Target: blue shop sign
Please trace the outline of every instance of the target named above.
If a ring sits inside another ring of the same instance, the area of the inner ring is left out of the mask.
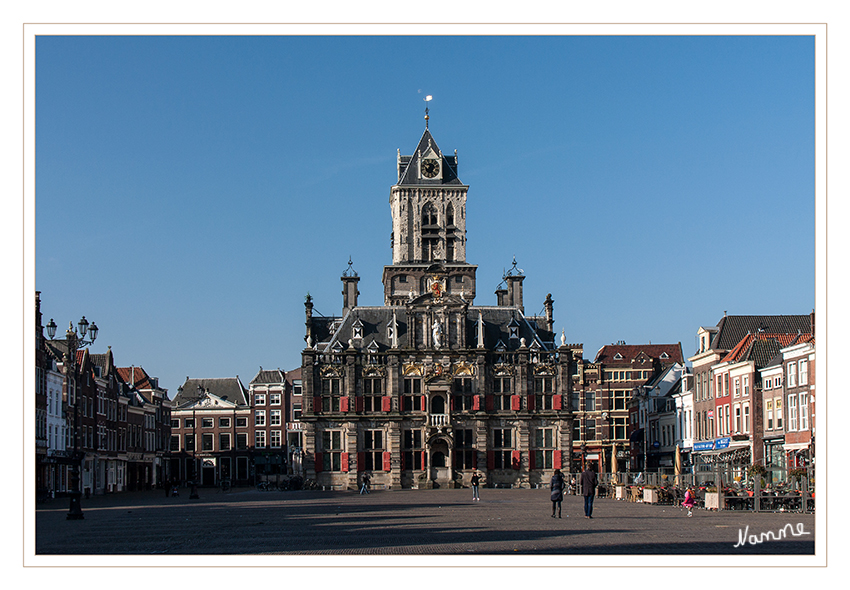
[[[728,448],[731,441],[731,437],[722,438],[716,439],[715,444],[715,449],[721,449]]]
[[[714,442],[712,441],[710,442],[700,442],[694,443],[693,448],[694,451],[708,451],[713,450],[714,446]]]

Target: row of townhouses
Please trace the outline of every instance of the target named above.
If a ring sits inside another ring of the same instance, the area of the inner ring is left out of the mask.
[[[54,339],[56,327],[51,318],[46,338],[41,312],[41,294],[36,292],[36,414],[36,488],[40,494],[78,491],[87,495],[132,490],[148,489],[159,484],[166,475],[164,459],[170,435],[170,403],[165,389],[140,366],[116,367],[111,350],[100,354],[91,353],[87,345],[96,339],[97,329],[93,324],[90,330],[84,317],[77,328],[70,326],[62,339]]]
[[[584,358],[583,344],[569,344],[554,332],[554,298],[546,295],[541,316],[526,315],[523,298],[524,272],[514,263],[496,290],[494,304],[477,303],[476,265],[466,262],[466,204],[468,187],[458,178],[458,157],[441,151],[427,126],[412,155],[397,155],[398,182],[390,188],[392,263],[383,268],[384,304],[359,305],[358,277],[351,262],[342,275],[342,309],[339,315],[314,314],[314,299],[306,296],[304,345],[300,367],[290,371],[261,369],[245,388],[239,378],[187,378],[172,400],[141,367],[114,368],[111,351],[97,356],[78,346],[71,329],[64,340],[45,339],[37,311],[38,357],[39,487],[67,490],[73,461],[83,460],[83,487],[95,493],[147,487],[168,481],[217,485],[226,479],[239,486],[295,473],[331,489],[354,489],[363,473],[370,473],[373,484],[387,489],[465,486],[477,470],[491,486],[528,487],[547,483],[555,469],[577,472],[589,464],[598,471],[710,471],[719,467],[738,476],[752,464],[763,466],[775,480],[814,462],[814,314],[781,316],[724,316],[716,326],[698,328],[698,350],[686,360],[680,344],[613,344],[601,347],[592,362]]]

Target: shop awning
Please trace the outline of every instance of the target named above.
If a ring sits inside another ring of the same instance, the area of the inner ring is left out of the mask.
[[[799,450],[808,449],[811,443],[806,442],[804,443],[787,443],[782,446],[787,451]]]
[[[641,440],[643,439],[643,437],[644,429],[641,428],[636,430],[632,432],[629,438],[630,442]]]

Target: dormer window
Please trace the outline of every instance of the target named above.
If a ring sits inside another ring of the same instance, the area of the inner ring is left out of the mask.
[[[614,359],[615,360],[623,360],[623,356],[619,352],[615,354]]]
[[[663,353],[659,356],[662,360],[666,360],[670,358],[669,355],[665,352],[661,352]]]
[[[519,329],[520,325],[516,318],[512,318],[511,322],[508,324],[509,334],[510,339],[519,339]]]
[[[372,354],[374,354],[378,352],[378,347],[377,342],[373,340],[369,345],[367,348],[367,351]]]
[[[339,353],[343,351],[343,347],[341,343],[338,341],[332,346],[332,351],[336,353]]]
[[[353,323],[353,332],[352,337],[356,339],[362,339],[363,335],[363,325],[359,318]]]

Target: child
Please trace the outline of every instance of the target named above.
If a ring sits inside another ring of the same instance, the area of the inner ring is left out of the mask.
[[[688,508],[688,517],[692,517],[693,512],[692,511],[695,504],[696,503],[695,496],[692,489],[688,488],[685,495],[682,505]]]

